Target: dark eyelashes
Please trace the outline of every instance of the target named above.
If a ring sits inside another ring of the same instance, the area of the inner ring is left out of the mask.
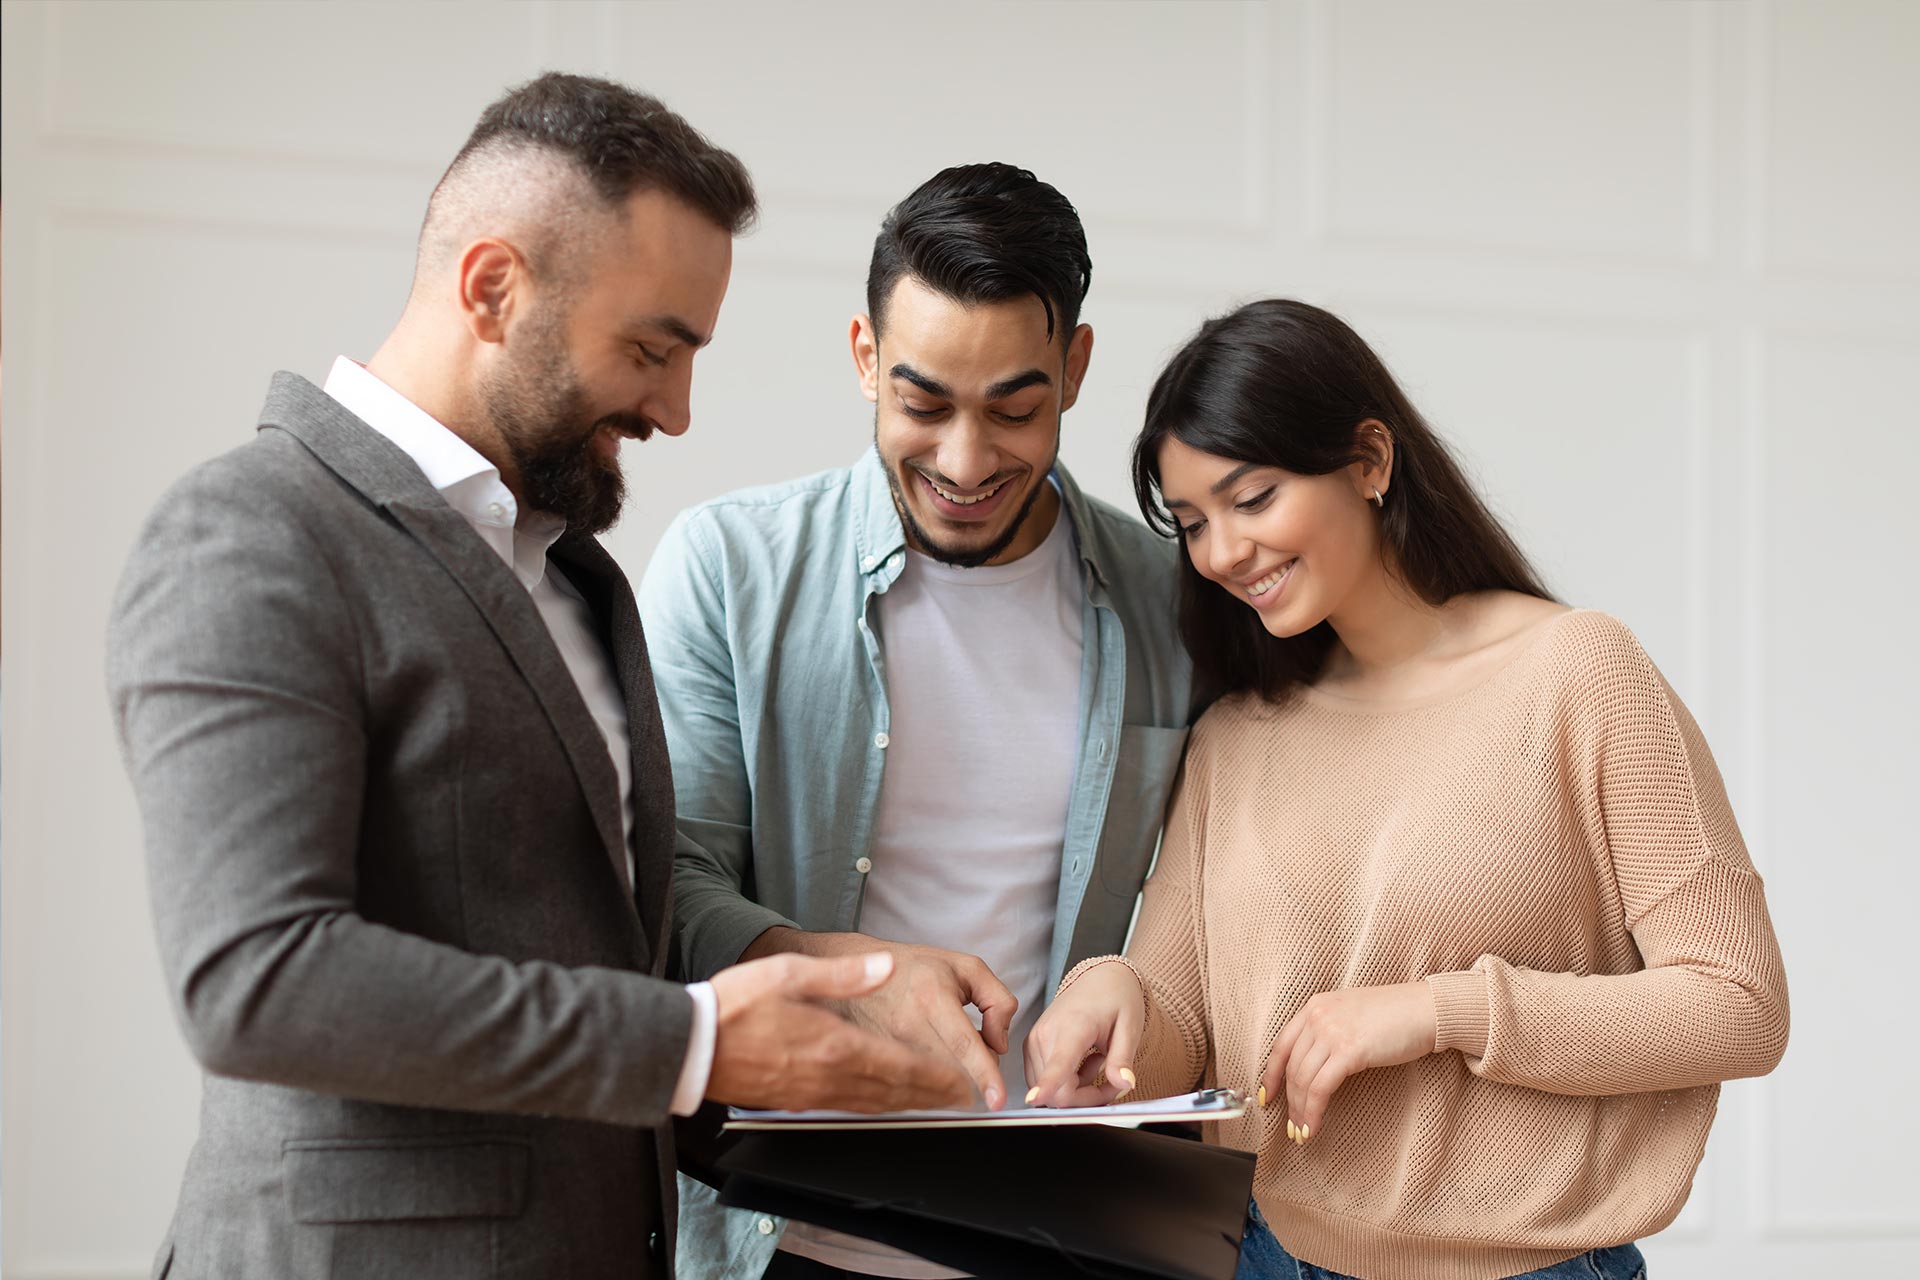
[[[1266,490],[1236,505],[1237,509],[1250,512],[1256,511],[1265,505],[1272,497],[1275,491],[1271,486]]]
[[[902,411],[911,417],[920,420],[929,420],[947,411],[943,409],[919,409],[901,404]],[[1009,415],[998,415],[1002,421],[1010,425],[1024,425],[1033,421],[1039,411],[1037,407],[1025,415],[1017,417]]]
[[[1236,510],[1253,513],[1263,508],[1272,499],[1277,487],[1270,487],[1262,492],[1242,502],[1235,504]],[[1178,525],[1178,532],[1183,539],[1192,540],[1204,527],[1206,522],[1202,520],[1189,525]]]

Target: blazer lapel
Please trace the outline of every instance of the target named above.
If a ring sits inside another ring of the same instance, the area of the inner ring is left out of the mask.
[[[674,799],[665,736],[641,624],[630,582],[602,546],[591,536],[568,534],[549,553],[588,600],[603,628],[627,709],[631,749],[636,881],[634,895],[652,955],[652,969],[657,977],[667,965],[672,911],[671,881],[676,833]]]
[[[571,762],[618,884],[629,887],[617,777],[607,746],[529,593],[504,563],[429,483],[406,453],[367,426],[306,379],[284,372],[276,374],[261,419],[262,427],[276,427],[295,435],[333,471],[385,509],[436,559],[473,602],[535,694]]]
[[[574,768],[619,884],[628,886],[618,781],[604,736],[593,721],[581,695],[529,593],[495,552],[484,544],[462,516],[442,502],[436,507],[389,502],[388,510],[438,560],[478,608],[541,703]]]

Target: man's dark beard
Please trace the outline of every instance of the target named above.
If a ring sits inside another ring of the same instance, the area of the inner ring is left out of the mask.
[[[621,413],[590,420],[588,400],[566,352],[558,324],[533,335],[534,350],[525,366],[511,370],[483,387],[487,410],[520,475],[520,505],[564,519],[570,532],[598,535],[616,523],[625,497],[624,478],[617,461],[603,460],[594,448],[594,436],[603,425],[631,430],[645,438],[652,426],[637,415]]]
[[[1013,542],[1023,526],[1047,483],[1043,477],[1041,483],[1035,484],[1015,518],[1000,535],[980,549],[960,551],[944,547],[930,535],[915,518],[900,485],[896,467],[890,463],[885,463],[883,454],[883,463],[894,502],[912,541],[931,558],[954,567],[971,568],[985,565],[1003,553]]]

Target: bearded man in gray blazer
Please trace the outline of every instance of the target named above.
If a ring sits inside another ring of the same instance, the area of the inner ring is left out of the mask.
[[[889,959],[775,957],[688,987],[668,979],[674,799],[644,637],[626,579],[595,538],[619,513],[621,443],[688,429],[690,364],[714,331],[738,233],[756,208],[746,170],[655,100],[605,81],[549,74],[491,105],[430,199],[411,295],[397,328],[365,366],[341,358],[324,386],[277,374],[253,440],[192,472],[159,503],[129,563],[110,623],[108,684],[144,825],[154,914],[167,983],[189,1047],[207,1071],[200,1131],[155,1274],[182,1277],[623,1277],[671,1275],[674,1178],[670,1119],[706,1099],[756,1105],[879,1108],[955,1104],[970,1092],[958,1070],[850,1025],[827,1006],[885,982]]]

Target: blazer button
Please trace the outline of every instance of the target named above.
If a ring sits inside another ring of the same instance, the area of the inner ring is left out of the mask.
[[[857,872],[864,875],[871,871],[872,865],[870,858],[863,856],[857,859],[854,865]]]

